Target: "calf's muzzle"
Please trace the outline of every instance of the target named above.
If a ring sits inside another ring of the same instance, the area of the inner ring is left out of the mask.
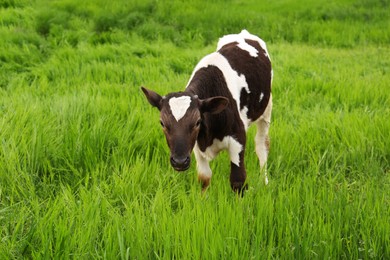
[[[187,170],[190,166],[190,162],[191,160],[189,156],[180,156],[182,157],[175,156],[171,156],[170,161],[173,168],[177,171],[183,171]]]

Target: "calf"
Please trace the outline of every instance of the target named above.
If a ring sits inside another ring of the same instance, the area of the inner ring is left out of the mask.
[[[226,35],[219,40],[216,52],[209,54],[200,61],[195,68],[184,92],[174,92],[163,97],[152,91],[142,87],[144,93],[150,104],[160,110],[160,121],[171,153],[170,160],[172,167],[179,172],[189,169],[191,152],[194,151],[197,164],[198,178],[204,190],[209,186],[212,174],[209,163],[221,150],[227,149],[230,157],[231,164],[230,183],[233,190],[241,192],[245,186],[246,174],[244,159],[246,140],[246,131],[251,123],[256,123],[258,130],[255,138],[256,152],[260,162],[260,168],[264,171],[265,183],[268,184],[266,165],[269,149],[268,129],[270,124],[272,105],[271,84],[273,76],[270,59],[264,41],[244,30],[240,34]]]

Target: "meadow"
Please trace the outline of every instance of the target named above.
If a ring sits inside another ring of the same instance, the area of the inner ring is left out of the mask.
[[[390,2],[386,0],[349,0],[213,1],[99,0],[95,1],[57,0],[0,0],[0,259],[274,259],[390,259]],[[271,147],[268,163],[269,185],[263,183],[254,147],[255,128],[249,128],[246,156],[249,189],[242,198],[230,190],[229,161],[225,152],[210,164],[214,174],[210,188],[203,195],[196,178],[195,164],[185,173],[176,173],[169,164],[169,151],[160,128],[158,111],[149,106],[139,87],[145,86],[161,93],[183,90],[196,63],[205,55],[215,50],[218,38],[225,34],[238,33],[244,28],[266,40],[274,71],[273,92],[274,107],[270,131]]]

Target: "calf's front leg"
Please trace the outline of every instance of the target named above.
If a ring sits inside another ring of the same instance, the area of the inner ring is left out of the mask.
[[[245,145],[246,138],[244,135],[239,142],[234,139],[231,139],[228,150],[231,162],[230,184],[233,191],[243,194],[244,190],[247,189],[246,180],[246,172],[244,163]]]
[[[232,162],[231,163],[231,167],[230,182],[232,190],[236,192],[241,193],[243,194],[244,190],[245,190],[248,188],[246,182],[245,184],[246,178],[246,171],[244,165],[238,166]]]
[[[206,159],[200,152],[197,147],[195,147],[194,152],[194,153],[196,160],[197,165],[198,181],[201,182],[202,186],[202,191],[205,191],[208,187],[210,184],[212,173],[211,169],[209,165],[209,160]]]

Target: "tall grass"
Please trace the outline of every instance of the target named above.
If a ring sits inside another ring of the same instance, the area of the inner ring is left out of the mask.
[[[0,5],[0,244],[0,258],[58,258],[185,259],[346,258],[385,259],[390,257],[389,163],[390,159],[389,20],[388,1],[284,1],[280,2],[196,1],[185,3],[178,1],[64,1],[3,1]],[[201,194],[193,165],[187,173],[179,174],[169,167],[167,146],[158,124],[158,113],[147,104],[139,89],[142,84],[163,93],[183,89],[195,64],[201,57],[214,50],[218,39],[222,34],[239,32],[244,27],[266,40],[274,68],[274,107],[271,131],[271,151],[269,159],[270,184],[266,187],[261,181],[253,140],[256,129],[249,128],[246,161],[249,189],[242,199],[231,191],[228,180],[229,169],[228,156],[224,153],[211,164],[214,174],[211,186],[205,194]]]

